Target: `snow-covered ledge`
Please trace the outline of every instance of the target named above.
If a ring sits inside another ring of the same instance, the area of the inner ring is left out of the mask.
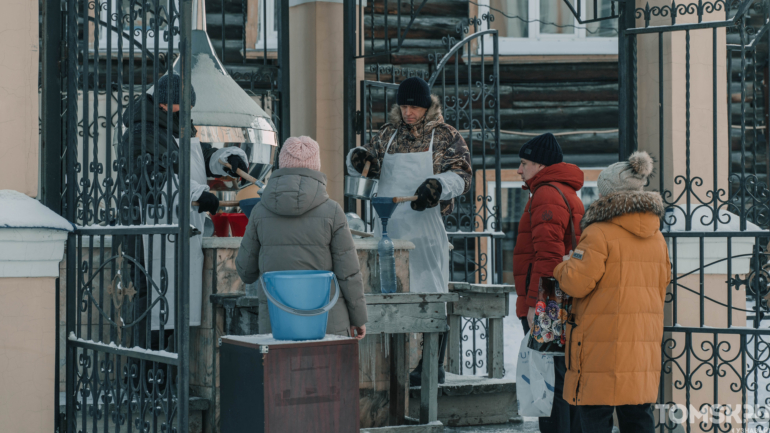
[[[29,277],[59,277],[59,264],[63,258],[65,241],[68,233],[73,231],[74,227],[68,221],[34,199],[14,190],[0,190],[0,278]]]
[[[704,237],[704,274],[727,274],[728,264],[727,249],[728,241],[726,233],[725,237]],[[700,237],[678,237],[676,242],[677,250],[677,274],[685,274],[693,272],[698,276],[700,265]],[[732,237],[731,244],[731,267],[732,274],[746,274],[750,273],[750,266],[756,237],[747,236],[745,237]],[[691,233],[714,233],[713,209],[704,207],[697,207],[691,219]],[[685,232],[685,217],[683,210],[686,205],[674,209],[673,213],[667,213],[664,219],[664,235],[668,233]],[[717,232],[740,232],[740,217],[728,211],[720,209]],[[770,234],[751,222],[747,222],[746,232],[761,235]],[[674,260],[673,242],[671,237],[666,237],[672,261]],[[700,221],[704,221],[711,224],[704,224]]]

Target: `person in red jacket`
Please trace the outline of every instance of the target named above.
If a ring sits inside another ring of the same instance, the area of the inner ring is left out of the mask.
[[[530,191],[530,197],[521,218],[514,250],[513,265],[515,284],[517,294],[516,313],[521,320],[526,335],[534,318],[540,278],[552,277],[554,269],[572,249],[571,217],[575,232],[574,237],[580,239],[580,222],[584,213],[584,207],[576,192],[582,188],[584,180],[583,172],[575,165],[563,162],[562,150],[553,134],[547,133],[534,138],[525,144],[519,152],[521,162],[518,171],[525,183],[524,189]],[[563,356],[554,356],[555,378],[555,395],[551,416],[539,419],[540,432],[576,433],[581,431],[577,413],[562,397],[566,365]]]

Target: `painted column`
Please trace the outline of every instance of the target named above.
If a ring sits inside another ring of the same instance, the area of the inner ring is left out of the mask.
[[[290,0],[290,27],[292,31],[290,43],[291,85],[291,132],[293,136],[304,135],[312,137],[319,143],[321,154],[321,171],[326,174],[328,181],[327,188],[330,198],[343,205],[344,163],[343,118],[344,114],[343,97],[343,4],[341,0]],[[360,59],[357,63],[358,81],[364,78],[364,62]]]
[[[3,355],[0,359],[0,422],[3,431],[29,433],[54,430],[55,400],[59,396],[55,377],[56,309],[59,303],[55,296],[56,281],[67,235],[74,228],[71,224],[37,201],[17,191],[0,189],[0,206],[2,218],[0,222],[0,351]]]
[[[33,197],[38,195],[38,159],[39,149],[38,90],[39,49],[38,28],[38,2],[27,0],[3,0],[0,4],[0,26],[3,30],[3,44],[0,44],[0,58],[5,59],[0,64],[0,124],[3,130],[0,142],[0,189],[13,189]]]
[[[66,221],[32,198],[38,195],[39,161],[39,113],[38,109],[39,31],[38,2],[27,0],[5,0],[0,3],[0,26],[4,31],[4,42],[0,47],[0,58],[5,59],[0,65],[0,123],[3,129],[0,145],[0,228],[0,321],[0,408],[0,423],[3,431],[29,433],[54,430],[56,388],[55,379],[56,305],[55,286],[67,231],[73,228]]]
[[[637,35],[638,149],[647,151],[656,158],[656,178],[650,188],[670,190],[673,194],[667,201],[674,201],[683,193],[686,178],[692,186],[692,192],[683,194],[678,203],[686,207],[688,197],[693,207],[710,200],[707,191],[728,188],[729,137],[727,113],[726,64],[727,58],[725,28],[716,29],[716,41],[712,29],[694,30],[687,33],[683,31]],[[649,26],[671,25],[671,18],[669,13],[667,17],[652,17]],[[677,15],[676,24],[697,23],[698,17],[694,15]],[[704,22],[725,19],[724,10],[702,16]],[[671,5],[669,0],[653,0],[648,3],[651,8]],[[636,27],[644,27],[644,17],[636,19]],[[647,5],[647,0],[637,0],[637,8]],[[702,186],[693,181],[696,177],[702,179]]]

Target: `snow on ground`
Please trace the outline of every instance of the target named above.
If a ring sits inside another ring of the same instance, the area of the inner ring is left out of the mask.
[[[521,342],[524,337],[523,329],[520,321],[515,314],[515,307],[517,296],[514,292],[509,295],[509,303],[510,307],[509,315],[504,318],[504,365],[506,376],[515,376],[515,372],[519,349]],[[473,375],[472,367],[473,333],[470,323],[466,323],[463,319],[463,330],[462,334],[465,339],[462,343],[462,351],[463,375]],[[486,331],[480,322],[479,328],[476,332],[477,369],[475,375],[485,376],[487,373],[486,350]],[[485,336],[484,340],[480,337],[483,333]]]
[[[520,346],[524,336],[524,331],[520,319],[516,317],[515,310],[516,301],[517,297],[516,293],[509,293],[509,315],[504,318],[504,359],[506,374],[515,376],[515,373]]]

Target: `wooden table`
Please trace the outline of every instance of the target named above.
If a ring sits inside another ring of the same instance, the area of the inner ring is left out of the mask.
[[[438,362],[438,334],[448,331],[446,305],[460,300],[460,295],[456,293],[395,293],[391,294],[366,294],[366,298],[369,321],[367,327],[367,334],[390,334],[392,352],[390,357],[391,367],[390,394],[390,426],[400,426],[406,424],[406,402],[408,390],[408,366],[405,345],[406,333],[424,333],[423,348],[422,389],[429,391],[421,393],[419,422],[424,428],[419,430],[419,426],[411,426],[410,432],[425,432],[442,431],[441,423],[437,423]],[[374,431],[386,431],[383,429],[370,429]]]

